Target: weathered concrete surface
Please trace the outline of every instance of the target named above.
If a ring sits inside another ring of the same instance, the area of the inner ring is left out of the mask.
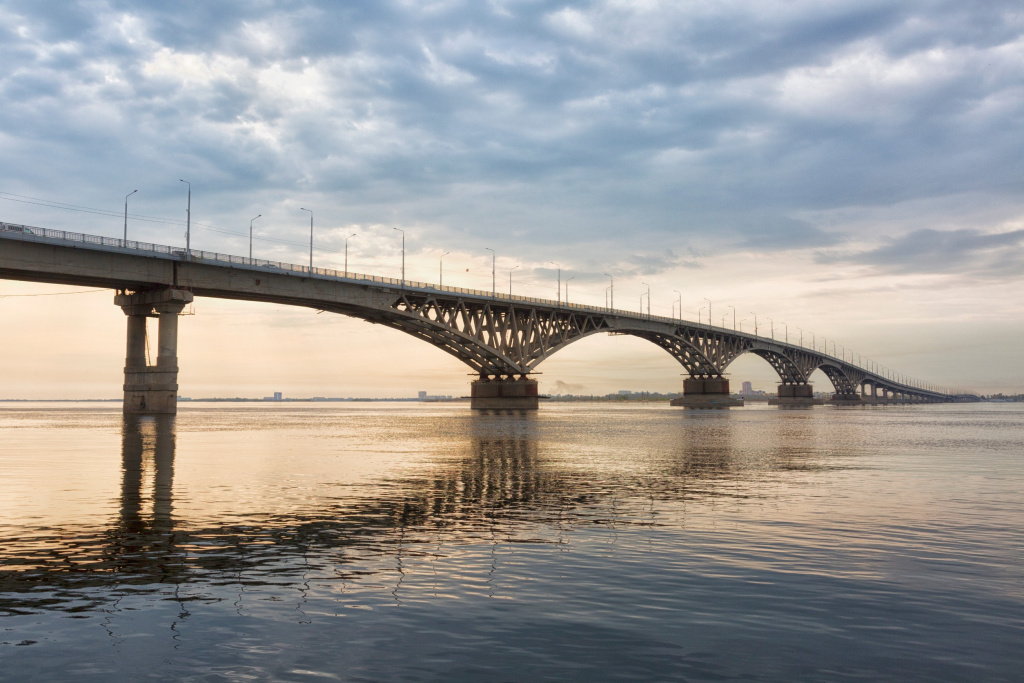
[[[723,408],[739,406],[743,406],[743,400],[731,397],[729,389],[729,380],[722,378],[686,378],[684,382],[684,396],[671,400],[669,405],[693,408]]]
[[[525,378],[518,379],[486,380],[478,380],[471,383],[471,408],[481,410],[537,410],[539,405],[538,384],[536,380]]]
[[[178,375],[177,348],[178,316],[185,306],[194,300],[191,292],[169,288],[115,296],[115,304],[121,307],[127,317],[127,341],[124,390],[123,411],[125,415],[174,415],[177,409]],[[150,317],[158,317],[158,352],[156,365],[148,365],[146,355],[146,320]]]
[[[821,399],[815,399],[813,393],[813,386],[809,384],[779,384],[777,392],[777,397],[770,399],[767,404],[784,407],[797,407],[819,405],[825,402]]]

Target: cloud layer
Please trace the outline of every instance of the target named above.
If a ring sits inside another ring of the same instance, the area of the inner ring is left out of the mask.
[[[198,222],[243,234],[256,213],[260,221],[263,254],[301,262],[307,217],[297,208],[315,206],[319,247],[337,263],[345,235],[360,232],[352,247],[364,269],[383,268],[397,259],[393,226],[408,230],[410,254],[425,278],[436,272],[439,254],[452,249],[453,271],[489,280],[486,246],[498,250],[507,269],[520,262],[518,287],[547,286],[556,261],[598,303],[609,271],[624,280],[645,278],[667,293],[693,274],[741,278],[751,259],[773,257],[802,269],[801,278],[943,276],[952,288],[960,278],[1000,278],[1017,283],[1021,278],[1024,171],[1024,14],[1018,2],[741,0],[730,2],[488,0],[389,0],[342,3],[303,1],[135,3],[120,1],[2,0],[0,9],[0,151],[0,190],[114,210],[133,188],[132,213],[183,218],[181,177],[191,180]],[[0,201],[3,219],[117,234],[118,222]],[[198,226],[203,248],[245,253],[242,240]],[[180,241],[177,231],[136,220],[132,229],[152,241]]]

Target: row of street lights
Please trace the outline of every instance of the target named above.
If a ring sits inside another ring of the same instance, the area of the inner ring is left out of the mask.
[[[896,373],[868,359],[868,370],[892,380],[915,383],[911,379]],[[178,179],[188,186],[186,233],[186,254],[190,259],[191,183],[184,179]],[[299,207],[310,214],[310,236],[309,269],[313,270],[314,220],[312,209]],[[641,292],[639,313],[643,316],[643,303],[645,294],[647,298],[647,317],[651,318],[651,293],[649,283],[641,282],[646,288],[646,294]],[[614,276],[604,273],[611,281],[606,291],[606,307],[614,310]],[[405,287],[405,229],[394,227],[402,236],[401,283]],[[496,296],[496,251],[492,248],[484,247],[492,253],[492,296]],[[126,195],[124,205],[124,241],[127,242],[128,199],[139,191],[136,189]],[[562,303],[561,263],[550,261],[557,269],[558,305]],[[673,315],[682,318],[682,294],[677,290],[673,290],[679,297],[673,304]],[[249,259],[253,258],[253,222],[263,216],[260,214],[250,220],[249,243]],[[348,275],[348,242],[358,233],[353,233],[345,238],[344,273]],[[439,286],[443,286],[443,258],[451,253],[446,251],[439,259]],[[712,326],[712,301],[706,297],[708,316],[708,326]],[[509,296],[512,297],[512,273],[521,266],[517,265],[509,269]],[[751,312],[754,317],[754,336],[759,336],[758,314]],[[568,283],[576,277],[572,276],[565,281],[565,302],[569,303]],[[733,330],[737,332],[736,308],[728,304],[733,314]],[[774,340],[774,319],[768,318],[770,326],[770,337]],[[846,362],[846,348],[839,344],[842,361]],[[800,347],[804,345],[804,329],[797,328],[800,332]],[[702,306],[698,312],[698,324],[700,324],[705,310]],[[812,350],[817,351],[816,336],[812,333]],[[788,323],[782,322],[785,327],[785,343],[788,343]],[[834,340],[832,344],[833,357],[837,357],[837,345]],[[823,337],[824,353],[828,351],[828,340]],[[861,356],[857,353],[857,365],[861,365]],[[850,362],[853,363],[854,352],[850,351]],[[726,318],[723,314],[723,327]],[[675,309],[678,304],[678,315]]]

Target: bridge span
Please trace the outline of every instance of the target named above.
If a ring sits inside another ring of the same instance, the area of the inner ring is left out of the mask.
[[[779,375],[778,403],[800,405],[814,402],[810,375],[819,368],[833,384],[836,403],[943,402],[969,399],[920,382],[898,380],[819,351],[713,325],[611,309],[305,266],[0,222],[0,279],[116,289],[115,302],[128,317],[123,411],[133,414],[164,414],[177,412],[177,329],[179,313],[197,296],[295,305],[351,316],[400,330],[440,348],[467,364],[479,378],[471,383],[473,409],[537,409],[537,381],[529,377],[543,360],[570,343],[597,333],[632,335],[648,340],[673,356],[684,369],[683,396],[672,404],[693,407],[722,407],[733,405],[725,370],[741,354],[753,353],[766,360]],[[155,364],[148,364],[145,353],[146,318],[158,317],[158,354]]]

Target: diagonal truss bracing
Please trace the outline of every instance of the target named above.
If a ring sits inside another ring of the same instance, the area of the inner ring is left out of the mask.
[[[740,356],[750,352],[764,359],[776,370],[782,384],[807,384],[813,371],[821,368],[840,395],[853,395],[865,383],[914,395],[914,389],[891,382],[858,367],[809,349],[719,328],[647,319],[641,316],[624,316],[620,313],[485,299],[406,290],[381,307],[325,307],[331,310],[393,327],[435,345],[467,364],[482,377],[526,376],[555,351],[579,339],[597,333],[626,334],[646,339],[670,353],[692,377],[722,377],[729,365]],[[923,396],[940,397],[936,392],[916,392]]]

